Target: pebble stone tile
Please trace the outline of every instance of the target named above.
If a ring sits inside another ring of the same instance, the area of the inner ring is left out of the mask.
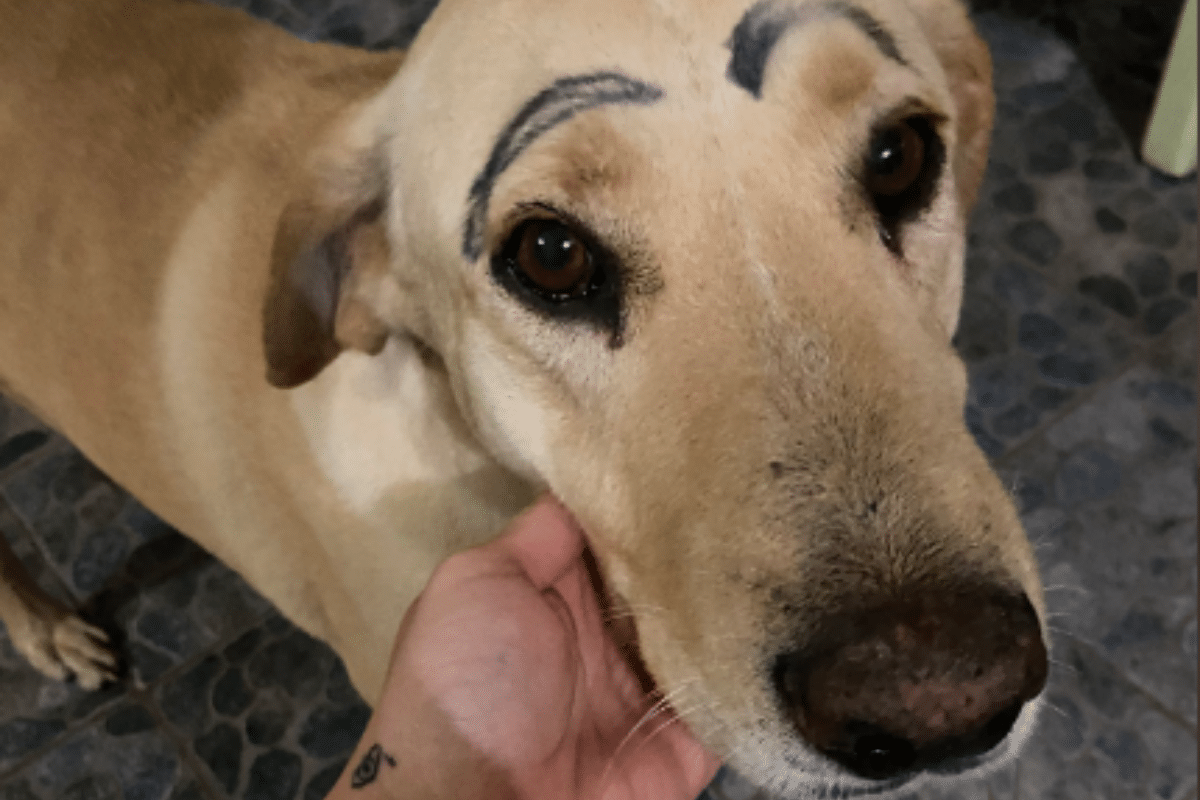
[[[1178,2],[975,0],[976,21],[992,49],[998,102],[993,152],[970,230],[963,315],[955,343],[968,365],[971,384],[964,418],[1014,493],[1043,568],[1053,629],[1052,672],[1040,723],[1023,758],[998,773],[945,790],[919,789],[908,800],[1196,800],[1197,646],[1196,589],[1196,180],[1160,177],[1140,164],[1130,143],[1130,124],[1144,124],[1146,86],[1156,82]],[[64,441],[19,407],[0,400],[0,532],[41,586],[111,632],[125,663],[122,681],[91,694],[33,673],[0,633],[0,800],[135,798],[142,800],[319,800],[339,775],[369,715],[334,653],[287,622],[237,576],[144,509]],[[310,39],[370,48],[405,46],[435,4],[428,0],[220,0]],[[725,768],[703,795],[708,800],[773,800]],[[1118,67],[1102,64],[1104,47],[1122,53]]]

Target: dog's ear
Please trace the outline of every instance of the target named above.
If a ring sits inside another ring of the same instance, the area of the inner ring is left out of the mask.
[[[964,5],[958,0],[909,0],[929,42],[943,66],[956,108],[956,147],[951,160],[962,212],[965,217],[973,207],[986,167],[994,113],[994,100],[991,57],[986,43],[980,38],[968,16]]]
[[[381,216],[382,200],[372,200],[341,215],[300,200],[286,207],[280,219],[272,252],[272,268],[263,311],[263,340],[269,383],[280,388],[292,388],[313,378],[344,349],[355,349],[374,354],[383,348],[388,331],[358,291],[368,275],[386,267],[388,252]]]
[[[268,381],[278,388],[291,388],[312,379],[345,348],[375,354],[382,349],[390,332],[371,304],[371,292],[389,271],[390,250],[384,225],[386,172],[379,154],[372,145],[356,146],[353,126],[344,132],[340,140],[323,148],[302,187],[284,209],[277,225],[271,257],[271,270],[263,308],[263,339]]]

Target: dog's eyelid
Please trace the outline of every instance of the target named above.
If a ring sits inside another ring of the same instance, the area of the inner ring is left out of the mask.
[[[950,121],[949,115],[939,110],[932,104],[917,96],[908,96],[898,103],[891,106],[887,111],[877,114],[868,129],[868,133],[876,131],[911,117],[920,117],[926,119],[936,132],[940,133]]]
[[[497,253],[516,229],[521,225],[532,220],[552,220],[560,222],[570,228],[590,248],[606,253],[610,251],[602,243],[602,239],[591,226],[582,220],[580,216],[550,201],[538,199],[519,202],[513,205],[501,218],[492,231],[493,235],[488,236],[488,252]]]

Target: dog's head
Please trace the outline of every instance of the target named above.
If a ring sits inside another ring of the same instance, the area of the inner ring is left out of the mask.
[[[308,204],[286,213],[276,242],[276,282],[267,304],[266,344],[272,381],[285,387],[307,381],[346,346],[373,352],[391,335],[414,336],[442,357],[461,413],[485,447],[505,466],[559,496],[586,528],[612,594],[636,619],[644,665],[696,733],[740,771],[775,790],[829,796],[880,793],[930,773],[954,774],[1004,758],[1026,734],[1046,672],[1043,600],[1035,563],[1012,503],[963,424],[966,374],[950,343],[960,303],[965,218],[984,170],[991,117],[990,61],[960,6],[947,0],[741,0],[608,3],[442,0],[389,88],[356,110],[323,156],[324,183]]]

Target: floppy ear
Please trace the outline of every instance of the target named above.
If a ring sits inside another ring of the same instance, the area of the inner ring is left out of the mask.
[[[304,189],[285,207],[278,222],[271,257],[271,271],[263,308],[263,339],[268,381],[278,388],[290,388],[310,380],[347,347],[373,354],[383,349],[389,330],[372,307],[370,291],[387,272],[391,255],[384,226],[385,169],[372,147],[355,147],[348,141],[327,150]]]
[[[991,57],[986,43],[980,38],[968,16],[964,5],[958,0],[910,0],[919,22],[944,69],[956,108],[955,138],[957,142],[951,161],[963,216],[968,215],[974,204],[986,168],[994,113],[994,100]]]

